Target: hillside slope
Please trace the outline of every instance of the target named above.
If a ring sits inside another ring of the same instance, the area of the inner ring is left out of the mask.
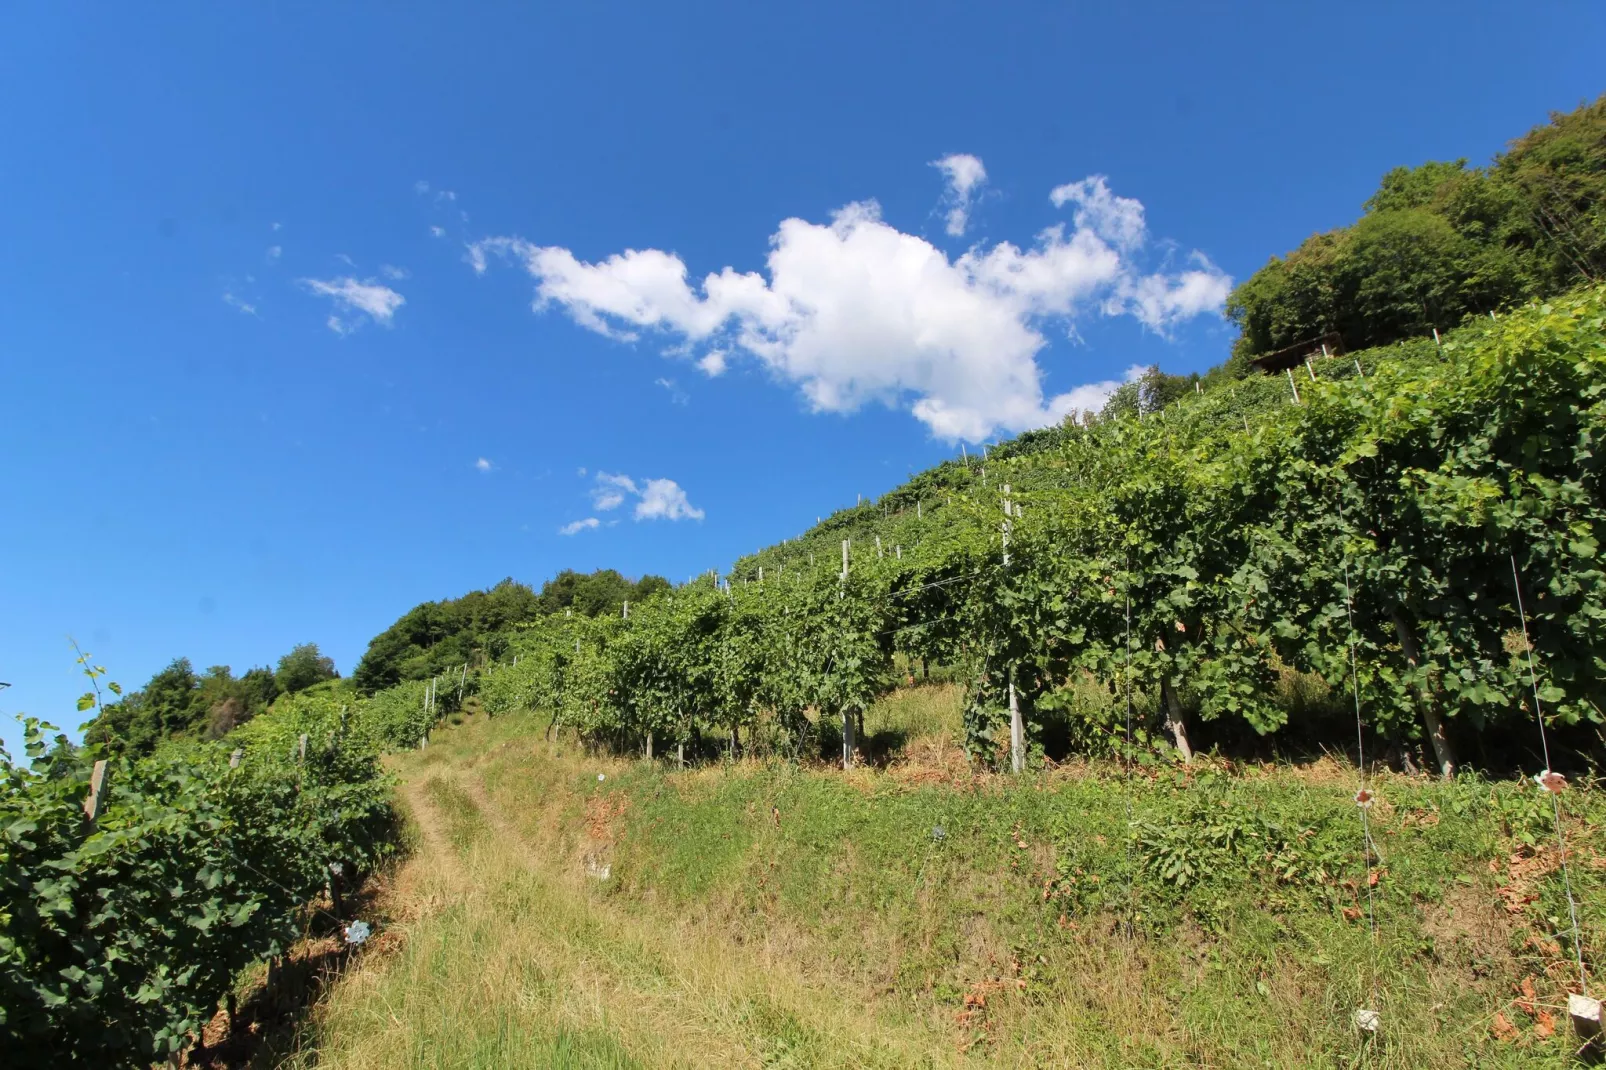
[[[1572,954],[1549,935],[1566,911],[1543,809],[1523,784],[1383,778],[1371,824],[1383,865],[1363,871],[1351,774],[1325,761],[1303,769],[1209,766],[1184,775],[1092,763],[1020,779],[973,772],[959,755],[960,693],[940,685],[897,693],[868,711],[868,730],[906,735],[908,760],[852,773],[750,761],[692,771],[601,757],[547,736],[547,719],[526,713],[447,728],[396,764],[419,847],[395,884],[392,939],[340,981],[308,1027],[292,1065],[312,1067],[501,1066],[1506,1066],[1567,1066],[1572,1043],[1561,1012]],[[1570,796],[1573,872],[1591,936],[1601,931],[1602,799],[1588,791]],[[1356,1032],[1352,1014],[1365,1005],[1383,1014],[1377,1038]]]

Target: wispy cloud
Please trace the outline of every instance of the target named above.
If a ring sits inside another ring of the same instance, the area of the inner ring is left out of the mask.
[[[226,292],[221,296],[224,303],[244,314],[254,316],[258,315],[256,306],[241,299],[231,292]]]
[[[627,495],[636,495],[640,493],[635,482],[628,476],[603,472],[597,472],[596,483],[591,492],[593,506],[600,511],[609,511],[623,504]]]
[[[944,201],[948,206],[945,229],[948,234],[956,237],[964,234],[968,226],[970,210],[976,193],[987,181],[985,167],[978,157],[968,154],[950,154],[930,163],[945,175],[947,188]]]
[[[660,377],[655,380],[655,384],[665,389],[669,394],[671,402],[678,405],[688,405],[690,396],[672,379]]]
[[[352,315],[364,316],[383,326],[390,327],[397,310],[406,303],[403,295],[373,280],[362,281],[352,277],[342,277],[328,280],[302,279],[301,284],[311,293],[331,299],[336,310],[327,321],[329,328],[339,334],[348,334],[361,322]]]
[[[400,281],[409,278],[410,274],[406,269],[389,264],[383,264],[380,268],[380,274],[393,281]]]
[[[481,457],[476,460],[474,467],[481,473],[488,473],[492,471],[495,466],[488,459]]]
[[[277,262],[282,256],[283,250],[281,245],[276,244],[267,248],[266,253],[266,259],[271,262]]]
[[[436,225],[432,225],[429,229],[431,235],[436,238],[445,238],[446,232],[443,227]]]
[[[597,517],[587,517],[565,525],[558,529],[559,535],[571,536],[583,531],[599,528],[601,523]]]

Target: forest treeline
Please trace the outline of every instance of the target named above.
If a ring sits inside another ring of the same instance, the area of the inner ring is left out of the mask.
[[[149,754],[166,740],[186,738],[219,739],[268,709],[282,695],[295,695],[326,681],[340,679],[332,660],[322,654],[315,642],[298,645],[279,659],[275,668],[255,667],[236,677],[229,666],[217,665],[197,673],[189,659],[180,656],[154,675],[142,688],[126,693],[105,705],[84,729],[84,744],[112,753]]]
[[[477,666],[504,656],[514,627],[544,617],[569,611],[586,616],[619,612],[626,601],[640,601],[671,586],[665,578],[651,575],[632,581],[611,568],[587,574],[566,570],[544,583],[540,592],[507,578],[491,588],[415,607],[374,639],[348,682],[348,695],[366,694],[410,680],[423,680],[465,664]],[[189,658],[177,657],[142,686],[107,703],[84,729],[84,743],[110,753],[150,754],[165,740],[218,739],[269,709],[277,699],[342,681],[333,661],[322,654],[316,642],[297,645],[272,667],[255,667],[236,677],[230,666],[219,665],[197,672]]]
[[[544,583],[539,593],[527,585],[508,578],[490,588],[457,598],[419,604],[372,640],[354,672],[352,682],[361,693],[370,694],[405,681],[425,680],[463,664],[474,666],[506,657],[515,626],[569,611],[587,617],[620,612],[626,601],[641,602],[672,585],[662,577],[650,575],[632,581],[611,568],[585,574],[566,569]]]
[[[1226,311],[1241,331],[1228,366],[1241,375],[1246,359],[1335,333],[1347,349],[1373,347],[1452,328],[1467,320],[1606,277],[1606,99],[1606,95],[1518,137],[1486,167],[1469,167],[1465,159],[1389,170],[1354,225],[1312,235],[1286,256],[1276,257],[1233,290]]]

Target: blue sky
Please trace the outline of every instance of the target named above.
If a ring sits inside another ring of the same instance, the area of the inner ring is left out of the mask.
[[[243,670],[312,639],[348,673],[372,636],[413,605],[514,577],[536,584],[562,567],[687,576],[779,539],[958,450],[1092,403],[1135,364],[1199,371],[1224,358],[1233,334],[1218,314],[1225,288],[1313,231],[1351,222],[1386,168],[1440,157],[1485,160],[1509,138],[1599,92],[1606,17],[1596,4],[1245,5],[770,5],[291,4],[115,6],[23,3],[0,12],[0,200],[7,221],[0,250],[0,469],[6,512],[0,535],[0,705],[9,746],[19,710],[75,725],[72,634],[126,686],[137,686],[175,655]]]

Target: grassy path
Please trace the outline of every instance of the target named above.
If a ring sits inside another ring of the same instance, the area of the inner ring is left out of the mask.
[[[610,901],[592,879],[553,867],[493,801],[473,762],[411,763],[405,768],[399,794],[417,830],[417,850],[398,876],[394,912],[402,930],[399,950],[357,969],[336,987],[293,1065],[339,1067],[919,1066],[952,1062],[952,1037],[887,1029],[851,992],[803,975],[779,947],[735,943],[694,924],[675,924]]]

